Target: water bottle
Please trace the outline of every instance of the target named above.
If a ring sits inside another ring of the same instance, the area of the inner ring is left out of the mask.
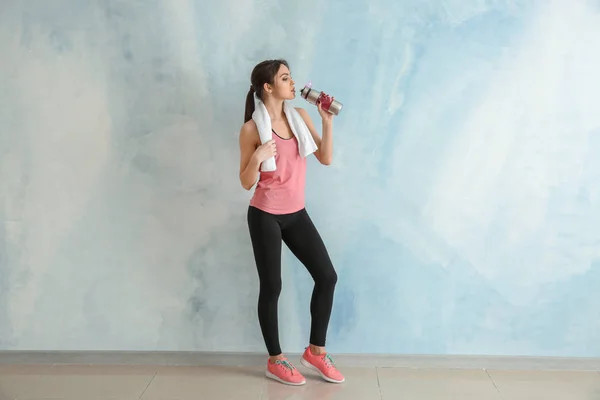
[[[335,100],[333,96],[328,95],[320,91],[312,89],[312,83],[310,82],[300,91],[301,97],[302,97],[312,104],[315,105],[320,101],[322,109],[332,114],[337,115],[339,114],[343,106],[339,101]]]

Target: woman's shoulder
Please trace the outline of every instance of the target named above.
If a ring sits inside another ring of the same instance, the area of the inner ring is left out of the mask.
[[[307,118],[309,120],[310,118],[307,111],[304,108],[300,107],[295,107],[295,109],[306,122]]]
[[[251,119],[249,121],[245,122],[242,126],[240,130],[240,136],[252,137],[254,136],[259,137],[258,130],[255,122]]]

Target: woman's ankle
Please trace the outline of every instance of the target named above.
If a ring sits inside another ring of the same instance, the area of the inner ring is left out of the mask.
[[[274,363],[278,360],[282,360],[286,358],[284,356],[281,352],[281,354],[273,356],[269,356],[269,362]]]
[[[316,355],[321,355],[326,353],[325,347],[321,346],[317,346],[310,344],[309,343],[309,347],[311,354]]]

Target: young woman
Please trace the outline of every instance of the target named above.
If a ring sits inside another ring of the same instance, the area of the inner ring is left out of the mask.
[[[305,208],[305,187],[306,159],[300,156],[297,142],[284,113],[284,101],[295,99],[295,87],[287,62],[283,60],[267,60],[256,65],[251,74],[251,87],[247,95],[244,121],[239,138],[241,158],[240,163],[240,180],[243,187],[249,190],[258,182],[248,210],[248,225],[260,283],[260,290],[258,302],[258,319],[269,355],[266,374],[270,378],[289,385],[304,385],[305,379],[281,352],[278,331],[278,300],[281,290],[281,258],[282,240],[307,269],[315,282],[310,305],[311,319],[310,341],[301,358],[301,364],[319,373],[325,380],[334,383],[342,383],[345,379],[335,366],[332,359],[325,349],[326,336],[332,307],[337,275],[324,244]],[[318,110],[322,120],[322,139],[318,134],[306,111],[300,108],[296,108],[306,124],[318,148],[314,155],[321,164],[330,165],[332,157],[332,115],[322,109],[319,103]],[[256,124],[251,118],[255,108],[254,94],[264,103],[270,117],[274,139],[261,145]],[[259,172],[261,163],[274,156],[277,168],[272,172]]]

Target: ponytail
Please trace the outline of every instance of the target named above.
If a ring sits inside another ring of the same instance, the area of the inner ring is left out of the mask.
[[[244,123],[247,122],[252,119],[252,115],[255,110],[255,106],[254,95],[255,91],[253,86],[251,86],[246,97]]]
[[[244,122],[245,123],[252,119],[252,115],[255,110],[255,95],[258,100],[264,101],[264,86],[266,83],[273,84],[276,76],[281,66],[284,65],[289,68],[287,61],[279,59],[281,60],[266,60],[256,65],[252,71],[250,79],[251,84],[246,99]]]

